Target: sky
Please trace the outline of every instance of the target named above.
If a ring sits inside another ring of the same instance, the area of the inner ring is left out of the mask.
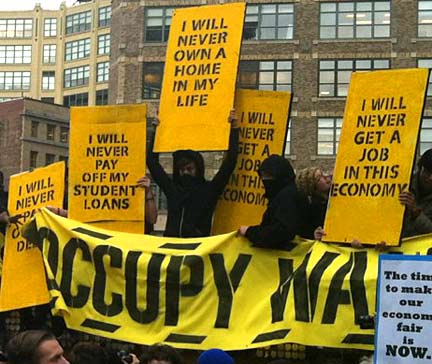
[[[72,6],[76,2],[77,5],[79,3],[75,0],[18,0],[14,1],[6,0],[0,0],[0,11],[11,10],[32,10],[36,3],[40,3],[43,9],[52,10],[58,10],[62,1],[65,1],[67,6]]]

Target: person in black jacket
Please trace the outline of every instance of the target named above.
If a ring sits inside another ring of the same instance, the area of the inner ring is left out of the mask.
[[[239,131],[235,111],[231,110],[229,118],[231,129],[228,152],[218,172],[211,181],[207,181],[204,176],[204,160],[200,153],[190,150],[180,150],[173,153],[173,175],[171,179],[159,163],[158,154],[153,152],[154,134],[147,153],[147,166],[154,180],[167,197],[168,213],[164,236],[189,238],[194,237],[205,237],[210,235],[212,218],[217,201],[224,189],[235,167],[237,159]]]
[[[263,161],[258,172],[262,180],[265,190],[265,195],[269,202],[260,224],[255,226],[241,226],[238,231],[239,235],[244,236],[257,247],[283,249],[285,244],[290,242],[297,235],[301,235],[304,233],[307,216],[307,200],[306,196],[298,192],[295,183],[295,174],[290,162],[281,156],[277,155],[271,155]]]

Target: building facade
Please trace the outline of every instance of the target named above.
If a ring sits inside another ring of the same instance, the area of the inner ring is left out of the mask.
[[[395,68],[431,67],[432,63],[432,0],[379,0],[375,1],[317,0],[248,0],[244,28],[237,87],[271,90],[291,91],[293,95],[290,118],[290,126],[286,146],[286,155],[293,163],[297,169],[313,165],[322,166],[326,169],[332,169],[336,154],[351,72]],[[112,45],[109,102],[114,103],[136,103],[147,102],[150,106],[150,116],[154,116],[158,105],[162,80],[166,47],[173,8],[181,6],[195,6],[226,3],[231,0],[112,0]],[[432,105],[428,99],[424,114],[419,153],[432,146]],[[427,94],[432,95],[432,87]]]
[[[24,98],[0,103],[0,169],[4,174],[8,186],[8,178],[12,175],[63,160],[67,163],[68,157],[69,121],[69,108],[60,105],[56,105],[35,100]]]
[[[111,5],[109,0],[93,0],[95,1],[67,8],[63,2],[58,10],[44,10],[37,4],[31,11],[20,11],[0,12],[0,102],[21,97],[26,97],[68,106],[106,104],[108,99]]]

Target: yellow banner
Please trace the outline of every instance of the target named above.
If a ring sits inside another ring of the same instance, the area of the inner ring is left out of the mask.
[[[356,73],[352,75],[346,106],[329,203],[325,221],[326,241],[350,243],[354,239],[358,239],[364,243],[375,244],[384,241],[389,245],[398,245],[401,233],[404,208],[398,201],[399,193],[408,189],[410,181],[428,79],[428,69],[404,69]]]
[[[20,216],[17,222],[9,225],[6,231],[5,249],[1,283],[0,300],[0,310],[4,311],[42,304],[49,302],[49,296],[46,283],[44,269],[40,251],[33,242],[28,241],[21,235],[20,226],[30,220],[39,208],[46,206],[62,207],[64,196],[65,174],[65,165],[63,161],[33,171],[11,176],[9,186],[8,209],[9,216]]]
[[[144,190],[136,187],[136,181],[145,174],[146,122],[146,113],[147,109],[145,104],[134,105],[83,107],[71,107],[70,167],[69,182],[69,217],[85,222],[98,223],[98,226],[132,232],[144,233]]]
[[[375,313],[375,299],[378,253],[371,249],[357,250],[350,248],[303,240],[287,244],[286,250],[277,250],[254,248],[243,238],[236,237],[234,233],[199,239],[168,238],[122,233],[99,229],[76,221],[62,218],[43,210],[27,228],[27,232],[34,240],[43,241],[44,260],[55,311],[63,316],[69,328],[120,340],[142,344],[163,342],[182,348],[205,349],[217,347],[229,350],[244,349],[288,342],[331,347],[373,349],[373,330],[360,330],[358,317]],[[391,251],[409,254],[426,254],[432,250],[432,235],[404,241],[402,248],[394,247]]]
[[[266,208],[267,201],[264,196],[264,189],[258,174],[260,162],[272,154],[283,155],[285,147],[291,94],[286,92],[246,90],[237,90],[235,107],[240,123],[239,153],[236,168],[217,205],[213,225],[213,234],[226,233],[237,229],[242,225],[258,225]]]
[[[176,9],[172,18],[166,58],[159,114],[160,124],[157,130],[154,151],[159,152],[169,152],[181,149],[206,150],[227,150],[230,130],[228,116],[233,103],[246,3],[231,3],[229,4]]]

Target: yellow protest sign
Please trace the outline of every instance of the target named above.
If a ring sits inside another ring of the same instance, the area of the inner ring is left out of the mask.
[[[144,191],[136,186],[137,180],[145,174],[146,124],[146,113],[147,109],[145,104],[125,105],[71,108],[70,164],[69,185],[69,217],[88,222],[124,231],[144,233]]]
[[[358,73],[353,73],[348,95],[333,180],[325,223],[325,241],[350,242],[354,239],[358,239],[364,243],[375,244],[384,241],[389,245],[399,245],[404,209],[398,200],[399,194],[408,189],[410,181],[428,79],[428,69],[405,69]]]
[[[379,253],[373,249],[359,249],[297,239],[294,243],[288,243],[285,250],[253,248],[248,241],[232,233],[197,239],[168,238],[108,231],[72,220],[59,217],[45,210],[36,215],[26,232],[37,241],[43,242],[44,263],[50,284],[50,293],[55,303],[55,312],[63,316],[69,328],[124,341],[145,344],[163,342],[181,348],[204,349],[218,347],[227,350],[245,349],[287,342],[328,347],[373,349],[374,337],[373,330],[361,330],[358,317],[375,313],[375,298]],[[427,255],[432,247],[432,235],[405,240],[402,247],[393,247],[390,252]]]
[[[283,155],[286,143],[289,109],[291,94],[286,92],[247,90],[236,90],[235,108],[240,122],[239,153],[236,168],[231,177],[229,182],[221,196],[216,208],[213,225],[213,234],[219,234],[237,230],[240,225],[258,225],[266,208],[267,201],[264,196],[264,188],[257,172],[262,161],[272,154]]]
[[[4,311],[42,304],[49,302],[49,296],[46,283],[44,268],[40,251],[35,244],[26,240],[21,234],[20,227],[32,218],[38,209],[45,206],[63,207],[65,176],[65,165],[63,161],[33,171],[11,176],[9,186],[8,209],[9,216],[19,217],[18,221],[8,226],[6,232],[5,248],[0,295],[0,310]]]
[[[233,104],[245,9],[245,3],[230,3],[228,4],[175,9],[170,27],[159,114],[160,124],[157,130],[154,151],[159,152],[168,152],[182,149],[205,150],[227,150],[230,126],[227,122],[230,110]]]

